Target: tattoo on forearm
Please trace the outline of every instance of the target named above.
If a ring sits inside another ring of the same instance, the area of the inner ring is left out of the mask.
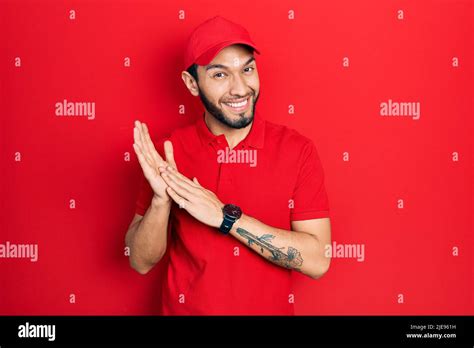
[[[286,254],[281,250],[285,247],[278,248],[271,244],[271,242],[275,236],[271,234],[265,234],[259,237],[252,234],[246,230],[241,228],[237,228],[237,233],[241,236],[246,239],[249,246],[252,246],[252,244],[257,244],[260,248],[260,252],[263,254],[265,250],[269,251],[271,255],[268,259],[284,267],[299,270],[303,262],[300,252],[296,249],[290,246],[288,248]]]

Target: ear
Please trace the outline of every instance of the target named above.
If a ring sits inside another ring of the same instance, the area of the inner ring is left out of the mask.
[[[181,75],[182,79],[185,84],[187,88],[193,96],[198,96],[199,94],[199,88],[197,83],[193,76],[186,71],[182,71]]]

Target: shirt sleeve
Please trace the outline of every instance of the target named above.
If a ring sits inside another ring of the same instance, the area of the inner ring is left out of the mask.
[[[303,148],[299,163],[299,171],[293,195],[293,207],[290,213],[290,221],[301,220],[305,220],[329,217],[329,204],[324,182],[324,173],[322,165],[314,143],[312,141],[308,141]]]
[[[153,197],[153,191],[148,181],[144,175],[140,166],[140,179],[139,190],[136,202],[135,209],[135,213],[139,215],[144,216],[150,205]],[[165,137],[158,140],[157,142],[153,141],[156,149],[162,158],[165,159],[164,150],[164,141],[169,140],[169,138]]]

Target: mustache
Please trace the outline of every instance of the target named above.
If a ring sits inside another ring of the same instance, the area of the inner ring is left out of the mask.
[[[225,100],[221,101],[225,103],[229,102],[242,101],[248,98],[256,96],[255,95],[255,93],[250,93],[252,94],[248,94],[247,96],[230,99]]]

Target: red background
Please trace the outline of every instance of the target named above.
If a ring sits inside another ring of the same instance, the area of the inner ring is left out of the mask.
[[[124,251],[124,235],[133,216],[141,172],[132,147],[133,120],[138,119],[148,123],[156,138],[193,121],[199,112],[199,102],[189,95],[179,76],[185,41],[193,27],[217,13],[246,26],[262,53],[257,59],[261,83],[261,95],[258,107],[268,120],[289,126],[314,140],[324,167],[331,209],[332,237],[338,243],[365,244],[365,261],[333,259],[329,272],[317,281],[295,274],[295,299],[297,314],[473,314],[472,125],[472,36],[473,6],[471,1],[243,1],[224,1],[96,1],[0,1],[1,44],[0,167],[1,178],[0,243],[38,243],[39,262],[22,259],[0,259],[0,314],[155,314],[157,309],[160,266],[144,277],[130,269]],[[96,102],[96,119],[56,117],[54,104],[63,100]],[[379,104],[389,100],[422,103],[420,120],[403,117],[381,117]],[[76,10],[76,20],[69,20],[69,10]],[[124,57],[131,57],[131,67],[124,67]],[[459,57],[459,67],[452,67],[452,57]],[[459,152],[459,162],[452,162],[452,152]],[[69,209],[69,199],[76,199],[76,209]],[[397,10],[404,10],[404,20],[397,19]],[[404,209],[397,208],[397,199],[404,199]],[[343,67],[343,57],[349,57],[350,67]],[[186,115],[179,114],[179,105],[186,106]],[[288,114],[288,105],[295,105],[295,114]],[[452,247],[459,247],[459,256],[452,256]],[[69,303],[69,294],[76,294],[76,303]],[[21,57],[21,67],[15,67],[15,57]],[[14,160],[16,151],[21,153],[21,163]],[[178,19],[180,9],[185,11],[185,20]],[[343,161],[343,152],[349,152],[350,161]],[[288,19],[289,10],[294,10],[295,20]],[[125,152],[131,153],[131,161],[124,161]],[[399,293],[404,295],[404,303],[397,303]]]

